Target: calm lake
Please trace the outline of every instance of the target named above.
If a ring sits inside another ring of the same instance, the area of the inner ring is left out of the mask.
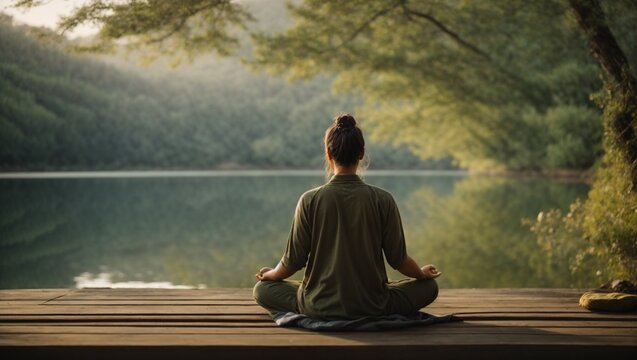
[[[226,172],[184,173],[87,173],[79,177],[0,178],[0,288],[111,287],[252,287],[255,282],[254,273],[262,266],[274,266],[284,251],[294,209],[299,196],[306,190],[324,183],[325,177],[319,172]],[[572,287],[587,283],[590,279],[574,278],[569,271],[567,262],[549,265],[534,236],[522,222],[521,218],[535,218],[540,211],[555,208],[568,209],[569,202],[586,196],[589,185],[579,182],[540,178],[503,178],[467,176],[463,173],[399,172],[375,173],[371,171],[364,175],[364,181],[388,190],[394,195],[400,209],[407,240],[408,253],[420,264],[435,263],[444,274],[438,279],[441,287]],[[403,277],[388,267],[390,279]],[[300,271],[294,278],[303,277]]]

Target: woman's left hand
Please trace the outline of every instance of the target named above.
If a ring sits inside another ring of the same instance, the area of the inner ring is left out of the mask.
[[[426,278],[432,279],[436,278],[442,274],[434,265],[426,265],[421,268],[421,269],[424,274]]]
[[[271,271],[272,269],[273,268],[266,267],[262,267],[255,275],[258,280],[271,280],[266,276],[267,272]]]

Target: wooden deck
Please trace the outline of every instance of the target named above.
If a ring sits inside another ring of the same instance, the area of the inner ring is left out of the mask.
[[[424,311],[436,314],[457,313],[465,322],[378,332],[348,332],[318,333],[305,330],[277,327],[264,310],[254,303],[250,289],[175,290],[144,289],[52,289],[48,290],[0,290],[0,355],[4,360],[33,355],[39,358],[118,359],[123,358],[148,359],[238,358],[281,359],[297,356],[304,360],[315,359],[368,359],[381,358],[404,359],[513,358],[517,359],[558,358],[569,359],[581,358],[637,359],[637,313],[612,314],[588,312],[577,305],[581,291],[566,289],[471,289],[441,290],[438,300]]]

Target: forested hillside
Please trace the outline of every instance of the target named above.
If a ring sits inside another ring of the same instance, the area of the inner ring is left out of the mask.
[[[601,156],[602,123],[599,109],[591,99],[601,97],[598,67],[590,57],[582,36],[562,5],[550,2],[550,7],[529,3],[475,4],[457,10],[440,4],[418,5],[438,15],[480,47],[473,49],[454,43],[428,21],[418,21],[419,10],[408,7],[379,19],[342,46],[332,47],[350,34],[347,26],[340,28],[338,19],[362,22],[375,8],[357,9],[356,5],[292,2],[300,6],[289,15],[282,0],[261,1],[244,0],[238,2],[255,19],[246,22],[246,32],[230,25],[227,35],[237,37],[239,47],[217,46],[212,39],[179,38],[146,46],[133,40],[132,54],[125,56],[124,45],[117,43],[121,51],[107,55],[70,56],[57,49],[70,45],[66,40],[47,46],[24,36],[28,29],[12,26],[9,18],[2,20],[0,65],[2,93],[0,167],[5,169],[66,168],[320,168],[322,161],[321,136],[333,117],[341,111],[357,112],[370,142],[383,140],[396,146],[369,144],[371,168],[433,168],[459,166],[476,170],[588,170]],[[634,16],[608,4],[609,19],[622,43],[631,44],[635,34],[630,25]],[[247,59],[252,67],[296,78],[308,78],[305,82],[289,83],[281,77],[252,71],[241,61]],[[139,59],[158,57],[147,67],[139,67]],[[470,16],[490,21],[495,25],[484,28]],[[232,49],[228,57],[220,57],[214,50]],[[191,57],[172,70],[169,65],[175,59],[184,60]],[[626,46],[632,59],[635,47]]]
[[[240,63],[238,57],[223,59],[209,57],[174,70],[143,69],[112,65],[123,61],[111,59],[108,64],[90,57],[66,54],[57,46],[41,43],[29,35],[30,27],[13,25],[11,17],[1,16],[0,21],[0,168],[4,170],[63,169],[133,169],[156,168],[180,169],[259,168],[322,168],[322,134],[334,116],[341,111],[353,111],[359,101],[351,97],[335,97],[329,93],[330,79],[319,79],[291,86],[286,81],[252,73]],[[425,162],[412,155],[404,148],[396,149],[386,145],[369,144],[371,168],[415,168],[449,166],[449,161]]]

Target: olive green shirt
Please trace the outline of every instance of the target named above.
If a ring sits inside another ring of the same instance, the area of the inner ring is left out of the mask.
[[[327,319],[344,319],[383,314],[389,301],[388,281],[383,256],[383,252],[389,265],[396,269],[401,265],[406,255],[406,247],[401,220],[397,206],[391,194],[383,189],[367,184],[357,175],[335,175],[324,185],[307,191],[300,197],[295,211],[286,249],[281,261],[286,268],[296,271],[306,266],[305,273],[297,294],[299,311],[312,317]]]

